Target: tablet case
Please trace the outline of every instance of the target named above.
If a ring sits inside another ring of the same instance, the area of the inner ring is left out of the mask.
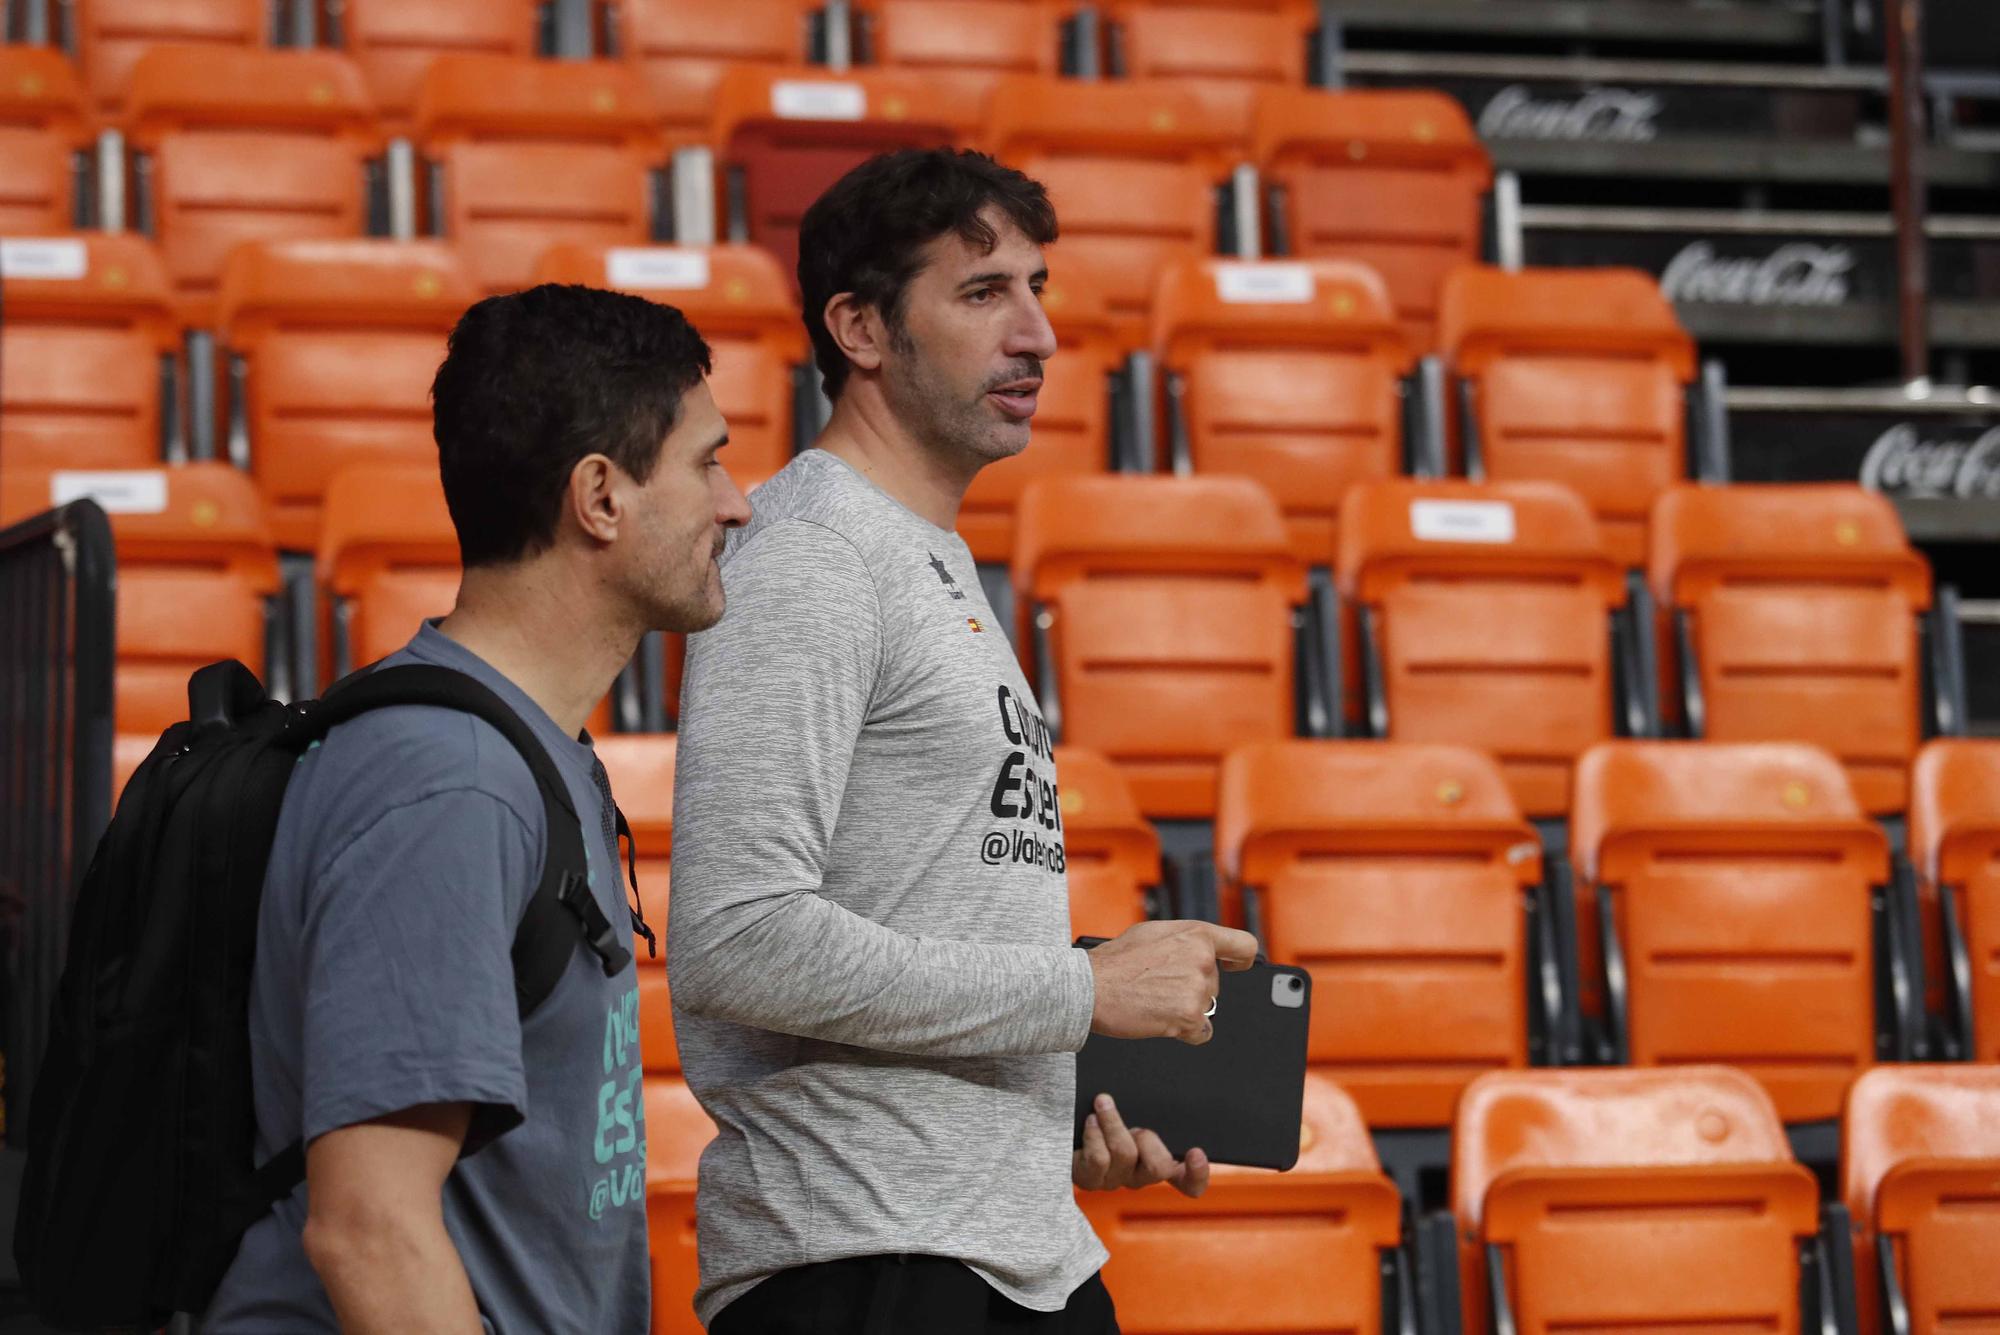
[[[1198,1145],[1212,1162],[1280,1169],[1291,1169],[1299,1155],[1312,980],[1306,970],[1269,964],[1261,956],[1249,970],[1221,973],[1212,1039],[1199,1047],[1169,1038],[1131,1040],[1091,1034],[1078,1055],[1073,1145],[1081,1146],[1084,1121],[1098,1092],[1110,1093],[1126,1126],[1151,1129],[1177,1159]],[[1296,1008],[1277,1004],[1273,987],[1290,989],[1303,1000]],[[1076,943],[1089,949],[1102,940],[1084,937]]]

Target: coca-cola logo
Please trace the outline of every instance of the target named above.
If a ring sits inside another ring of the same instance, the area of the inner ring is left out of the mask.
[[[1656,120],[1664,106],[1659,96],[1620,88],[1592,88],[1575,98],[1535,99],[1528,86],[1517,84],[1504,87],[1489,101],[1479,116],[1478,131],[1484,138],[1643,143],[1657,138]]]
[[[1905,422],[1885,430],[1868,449],[1861,466],[1860,482],[1869,489],[1915,497],[1949,497],[2000,500],[2000,425],[1990,428],[1974,439],[1924,439],[1917,424]]]
[[[1853,251],[1845,246],[1798,242],[1786,244],[1763,257],[1720,257],[1712,241],[1702,240],[1687,245],[1668,263],[1660,282],[1668,299],[1678,302],[1769,306],[1831,307],[1845,304],[1850,292],[1848,276],[1857,263]]]

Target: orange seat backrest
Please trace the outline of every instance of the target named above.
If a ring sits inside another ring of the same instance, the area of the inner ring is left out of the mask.
[[[317,546],[321,500],[333,476],[352,464],[422,464],[436,468],[429,390],[449,333],[461,313],[479,296],[454,252],[441,242],[353,241],[256,242],[234,251],[224,275],[219,309],[223,343],[247,362],[246,401],[241,407],[248,429],[253,471],[271,506],[276,540],[285,549],[310,552]]]
[[[1408,743],[1316,741],[1263,742],[1237,748],[1223,761],[1215,827],[1227,918],[1235,920],[1243,891],[1257,891],[1264,942],[1273,962],[1308,968],[1320,995],[1340,1002],[1313,1007],[1308,1044],[1309,1061],[1341,1082],[1373,1127],[1446,1126],[1463,1086],[1482,1071],[1527,1065],[1525,891],[1540,879],[1540,848],[1534,830],[1522,820],[1497,765],[1483,754],[1465,747]]]
[[[1579,899],[1578,936],[1595,943],[1600,929],[1594,887],[1609,887],[1625,964],[1631,1065],[1726,1062],[1759,1078],[1787,1122],[1836,1117],[1846,1085],[1875,1059],[1871,887],[1888,879],[1888,844],[1879,827],[1861,812],[1836,759],[1808,745],[1624,741],[1594,747],[1577,761],[1571,836]]]
[[[769,254],[753,246],[608,248],[564,244],[545,254],[537,268],[536,281],[578,283],[627,292],[680,309],[710,345],[713,360],[708,385],[729,428],[730,442],[721,459],[741,486],[762,481],[781,469],[793,454],[793,367],[808,356],[806,337],[789,279]]]
[[[1218,1166],[1203,1197],[1189,1200],[1164,1183],[1135,1192],[1078,1192],[1077,1200],[1111,1254],[1102,1274],[1118,1308],[1118,1327],[1129,1335],[1198,1335],[1251,1330],[1272,1335],[1378,1330],[1382,1322],[1380,1252],[1399,1244],[1401,1197],[1378,1165],[1367,1131],[1352,1101],[1324,1077],[1308,1076],[1300,1164],[1286,1173]]]
[[[1695,376],[1695,347],[1652,277],[1638,270],[1608,268],[1507,270],[1465,265],[1447,275],[1442,293],[1438,340],[1458,376],[1470,383],[1484,476],[1490,480],[1543,479],[1569,484],[1590,503],[1612,555],[1629,568],[1645,564],[1647,516],[1657,495],[1686,476],[1685,388]]]
[[[422,154],[442,170],[442,206],[431,224],[457,247],[480,290],[493,294],[526,286],[542,253],[559,242],[605,245],[641,244],[649,237],[650,170],[660,162],[656,112],[644,83],[632,68],[614,61],[549,61],[480,55],[444,55],[432,62],[419,92],[416,117]]]
[[[1059,80],[1014,76],[998,83],[987,105],[985,149],[1045,185],[1062,225],[1057,262],[1088,269],[1103,291],[1121,342],[1129,349],[1144,345],[1157,270],[1167,259],[1212,254],[1216,240],[1214,189],[1238,154],[1226,127],[1218,127],[1194,93],[1174,84]]]
[[[658,937],[662,933],[670,887],[676,734],[632,734],[595,737],[595,751],[606,769],[619,806],[631,826],[636,846],[639,887],[648,920]],[[641,943],[635,955],[642,965],[665,961],[663,953],[649,956]]]
[[[1398,383],[1414,364],[1379,277],[1362,265],[1333,260],[1247,262],[1192,258],[1169,261],[1161,270],[1153,304],[1153,343],[1165,371],[1178,377],[1180,408],[1196,473],[1240,473],[1262,483],[1284,510],[1295,552],[1303,562],[1332,564],[1340,497],[1349,483],[1398,475],[1402,470],[1402,403]]]
[[[1157,817],[1203,817],[1212,810],[1216,770],[1223,754],[1236,744],[1291,735],[1294,668],[1289,608],[1303,600],[1303,569],[1290,554],[1281,518],[1269,497],[1248,478],[1048,477],[1032,483],[1021,496],[1013,578],[1022,621],[1018,646],[1030,645],[1029,620],[1042,607],[1049,611],[1066,740],[1105,752],[1124,769],[1142,811]]]
[[[1581,498],[1557,484],[1390,480],[1355,484],[1344,496],[1339,519],[1338,575],[1343,594],[1372,618],[1391,740],[1469,743],[1497,754],[1524,815],[1542,819],[1567,810],[1570,766],[1586,747],[1613,735],[1613,687],[1606,617],[1626,599],[1625,584]]]
[[[381,147],[361,71],[343,56],[318,50],[241,50],[205,47],[155,47],[147,50],[133,69],[129,110],[132,147],[150,155],[153,224],[184,323],[210,325],[226,259],[236,245],[252,240],[357,237],[365,230],[364,161]]]
[[[435,465],[352,465],[333,476],[324,496],[317,561],[318,577],[348,631],[351,666],[359,667],[401,647],[415,633],[424,617],[446,615],[453,606],[460,571],[458,543],[437,469]]]
[[[1065,264],[1059,256],[1041,299],[1058,344],[1058,355],[1046,365],[1029,446],[1019,455],[987,465],[972,480],[960,508],[958,530],[979,563],[1006,563],[1013,549],[1016,514],[1022,490],[1037,477],[1104,473],[1110,465],[1109,377],[1123,359],[1102,292],[1082,264]]]
[[[0,327],[0,459],[18,468],[141,468],[157,465],[161,457],[164,359],[173,358],[179,345],[164,271],[153,245],[135,235],[82,234],[60,237],[11,237],[0,241],[0,280],[4,280],[4,321]]]
[[[787,274],[797,272],[797,228],[808,206],[849,170],[878,153],[900,148],[946,146],[962,138],[978,120],[978,94],[936,83],[913,71],[872,69],[839,72],[807,67],[784,69],[737,66],[726,71],[718,87],[711,139],[727,169],[740,174],[748,240],[771,251]]]
[[[1859,798],[1870,815],[1903,811],[1907,798],[1907,768],[1920,745],[1922,688],[1916,617],[1931,605],[1931,578],[1927,562],[1909,546],[1890,500],[1858,486],[1734,484],[1727,487],[1680,485],[1662,495],[1652,516],[1649,576],[1659,606],[1687,615],[1695,661],[1682,667],[1697,674],[1707,715],[1702,735],[1718,741],[1801,740],[1825,746],[1847,765]]]
[[[2000,1062],[2000,741],[1941,739],[1925,744],[1912,767],[1907,847],[1916,873],[1926,944],[1928,978],[1941,981],[1945,964],[1941,944],[1940,887],[1951,887],[1971,969],[1972,1030],[1969,1055],[1974,1061]]]
[[[650,1329],[652,1335],[703,1335],[703,1328],[694,1315],[693,1297],[699,1283],[695,1214],[696,1170],[701,1153],[717,1131],[683,1080],[670,1076],[653,1076],[644,1081],[647,1128],[647,1178],[646,1213],[653,1299]]]
[[[1249,135],[1257,91],[1264,87],[1303,87],[1307,82],[1307,37],[1319,22],[1312,4],[1282,4],[1257,13],[1210,6],[1193,7],[1130,2],[1113,9],[1113,48],[1122,58],[1122,71],[1128,78],[1172,82],[1194,92],[1216,120],[1240,137]]]
[[[1897,1282],[1910,1307],[1913,1331],[1949,1330],[1946,1312],[1991,1311],[2000,1300],[2000,1274],[1992,1263],[2000,1243],[2000,1065],[1879,1065],[1854,1082],[1846,1101],[1840,1173],[1842,1195],[1852,1222],[1861,1329],[1871,1334],[1882,1328],[1876,1238],[1885,1235],[1895,1241]]]
[[[738,0],[723,6],[708,0],[622,0],[616,7],[619,57],[635,66],[645,79],[660,113],[670,148],[708,143],[721,78],[733,65],[794,66],[809,56],[811,16],[819,7],[815,0]]]
[[[1101,753],[1065,745],[1055,750],[1073,937],[1113,937],[1146,918],[1145,892],[1161,880],[1159,835],[1139,812],[1127,781],[1116,765]]]
[[[1313,89],[1260,89],[1254,113],[1255,160],[1270,182],[1284,187],[1281,223],[1292,253],[1350,258],[1366,263],[1381,273],[1413,348],[1422,353],[1433,348],[1443,278],[1454,266],[1480,258],[1483,197],[1492,182],[1492,167],[1462,107],[1445,94],[1427,91],[1381,90],[1331,92]]]
[[[1002,75],[1056,75],[1060,72],[1061,23],[1069,6],[1044,0],[870,0],[858,8],[873,62],[881,67],[904,69],[959,88],[971,96],[984,97]]]
[[[420,87],[431,60],[442,54],[482,54],[525,59],[536,55],[538,31],[537,0],[344,0],[342,26],[345,49],[365,73],[375,102],[386,122],[405,127],[414,113]]]
[[[89,144],[83,91],[72,66],[59,51],[41,47],[0,45],[0,235],[17,236],[65,230],[74,225],[74,154]]]
[[[197,46],[220,52],[252,50],[265,44],[270,11],[263,0],[86,0],[75,5],[77,50],[91,97],[99,112],[113,118],[128,109],[135,66],[149,47],[162,44]]]
[[[1518,1330],[1539,1333],[1568,1328],[1606,1331],[1707,1327],[1798,1330],[1796,1241],[1816,1229],[1816,1190],[1811,1175],[1793,1160],[1782,1126],[1764,1090],[1746,1074],[1725,1067],[1683,1067],[1672,1071],[1602,1070],[1495,1072],[1468,1086],[1453,1127],[1451,1200],[1459,1224],[1462,1304],[1466,1331],[1485,1330],[1489,1299],[1482,1246],[1494,1242],[1506,1249],[1506,1274]]]

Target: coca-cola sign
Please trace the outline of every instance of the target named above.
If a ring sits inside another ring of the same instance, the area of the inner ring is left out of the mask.
[[[1592,87],[1575,96],[1538,99],[1527,85],[1511,84],[1498,91],[1478,114],[1478,131],[1483,138],[1634,143],[1650,143],[1658,137],[1658,122],[1664,103],[1657,94],[1611,87]]]
[[[1989,428],[1975,438],[1925,437],[1917,423],[1901,422],[1882,432],[1868,449],[1861,466],[1860,481],[1865,487],[1892,494],[1914,497],[1951,497],[2000,501],[2000,425]]]
[[[1802,241],[1786,243],[1761,256],[1727,256],[1719,254],[1715,242],[1703,239],[1687,244],[1668,262],[1661,278],[1662,290],[1674,302],[1764,306],[1829,307],[1845,305],[1851,296],[1849,278],[1857,262],[1851,247]]]

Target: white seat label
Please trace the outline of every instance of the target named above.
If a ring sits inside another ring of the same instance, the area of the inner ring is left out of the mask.
[[[1508,502],[1419,499],[1412,502],[1410,520],[1413,536],[1422,541],[1476,543],[1511,543],[1517,534],[1513,506]]]
[[[1278,263],[1237,263],[1217,265],[1214,270],[1218,299],[1226,303],[1276,303],[1303,304],[1313,300],[1315,287],[1312,270],[1306,265]]]
[[[50,238],[0,240],[0,279],[80,280],[86,276],[88,266],[86,246],[83,241],[75,239]]]
[[[158,514],[167,509],[167,476],[164,470],[136,471],[70,471],[53,473],[50,483],[50,504],[56,508],[84,498],[94,499],[107,513]]]
[[[835,82],[780,81],[772,85],[771,101],[773,113],[781,118],[823,120],[860,120],[866,116],[866,91],[861,85]]]
[[[650,247],[646,248],[615,248],[608,252],[606,260],[607,281],[611,287],[625,289],[668,289],[689,290],[706,288],[710,280],[709,256],[701,250],[685,248]]]

